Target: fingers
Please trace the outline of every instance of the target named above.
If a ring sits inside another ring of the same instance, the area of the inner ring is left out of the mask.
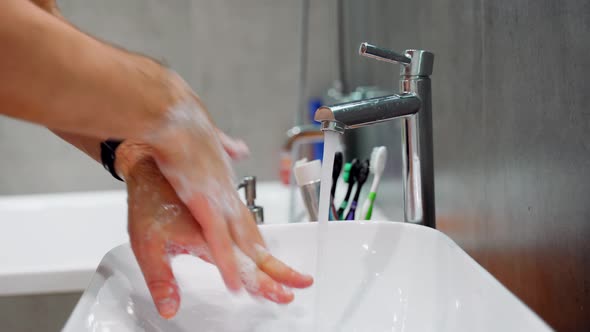
[[[235,255],[238,261],[240,272],[240,276],[245,286],[245,288],[252,296],[260,296],[277,303],[288,303],[292,301],[295,295],[289,290],[284,289],[281,285],[260,270],[254,261],[240,250],[239,248],[235,247]]]
[[[257,269],[257,274],[258,288],[252,289],[247,289],[252,295],[257,296],[261,296],[273,302],[281,304],[286,304],[292,302],[294,298],[294,293],[289,289],[284,287],[280,284],[274,280],[265,273]]]
[[[203,234],[210,250],[213,260],[218,268],[227,287],[233,291],[238,291],[242,285],[239,275],[234,255],[232,241],[226,221],[220,211],[216,211],[211,205],[206,197],[201,194],[195,194],[187,205],[192,214],[202,227]]]
[[[256,246],[265,246],[262,236],[256,223],[252,215],[246,206],[241,201],[239,204],[240,207],[238,215],[233,217],[233,218],[229,223],[229,228],[233,239],[240,249],[250,257],[250,258],[255,259],[256,255]]]
[[[221,130],[217,129],[218,136],[225,151],[227,152],[231,159],[236,160],[241,160],[249,156],[250,152],[248,147],[244,141],[237,139],[232,138],[223,132]]]
[[[160,315],[164,318],[169,319],[175,316],[180,304],[180,298],[177,283],[172,271],[169,258],[164,244],[159,241],[146,241],[141,243],[132,242],[132,248],[145,279],[146,283],[155,305]]]
[[[199,224],[194,221],[190,215],[186,215],[192,220],[182,225],[185,227],[175,227],[174,238],[168,241],[167,250],[171,258],[172,257],[183,254],[191,255],[199,258],[210,264],[214,264],[214,262],[209,249],[205,241],[202,236],[202,232]]]
[[[264,247],[258,246],[256,250],[257,254],[255,260],[259,268],[276,281],[289,287],[300,288],[305,288],[311,286],[313,283],[313,277],[298,272],[293,269],[269,253]]]
[[[264,273],[276,281],[289,287],[300,288],[305,288],[313,285],[313,278],[308,275],[301,274],[288,266],[269,253],[265,246],[258,227],[255,223],[245,205],[242,210],[240,219],[235,219],[230,222],[230,227],[234,240],[242,251],[248,255]]]

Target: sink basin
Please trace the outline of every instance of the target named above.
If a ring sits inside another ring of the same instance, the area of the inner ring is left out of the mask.
[[[128,241],[127,228],[127,197],[125,191],[106,191],[102,192],[82,192],[42,194],[15,196],[0,196],[0,276],[0,296],[12,296],[83,291],[89,283],[104,254],[112,248]],[[286,223],[289,215],[289,188],[278,182],[259,182],[257,186],[257,204],[264,207],[265,221],[268,225]],[[374,218],[386,219],[377,207],[374,212]],[[302,202],[295,206],[298,212],[304,212]]]
[[[335,222],[321,227],[315,223],[261,226],[261,230],[272,252],[293,266],[316,277],[316,284],[309,289],[296,291],[296,300],[288,305],[279,305],[250,297],[246,294],[232,295],[226,291],[215,267],[189,256],[177,257],[172,263],[182,291],[181,309],[175,318],[167,321],[158,316],[128,244],[119,246],[108,253],[101,262],[89,286],[69,319],[64,331],[309,331],[514,331],[550,331],[549,327],[451,240],[439,231],[420,226],[394,222]],[[321,271],[316,271],[318,232],[322,239]]]

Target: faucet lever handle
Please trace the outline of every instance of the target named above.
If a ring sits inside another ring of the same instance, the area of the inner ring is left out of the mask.
[[[377,47],[366,42],[365,42],[360,45],[359,52],[360,55],[382,61],[399,64],[405,65],[409,65],[412,59],[404,55],[399,54],[390,50]]]
[[[402,65],[400,73],[403,76],[420,76],[424,77],[432,75],[433,68],[434,54],[431,52],[424,50],[413,50],[415,49],[406,50],[404,55],[399,54],[390,50],[380,48],[365,42],[360,45],[359,51],[360,55],[387,62],[400,64]]]

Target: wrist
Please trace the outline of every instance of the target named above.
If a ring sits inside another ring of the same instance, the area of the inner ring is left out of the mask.
[[[149,58],[141,56],[134,56],[134,66],[137,73],[140,73],[140,80],[135,86],[139,89],[138,93],[143,104],[139,105],[145,112],[144,120],[140,124],[140,130],[128,138],[141,140],[160,127],[165,123],[170,105],[174,103],[175,98],[173,89],[170,87],[168,70],[155,61]]]
[[[155,132],[167,125],[170,120],[171,114],[176,107],[188,101],[198,101],[188,84],[175,72],[165,67],[151,59],[142,57],[137,61],[138,70],[144,73],[145,82],[138,86],[142,86],[143,99],[145,103],[143,106],[147,111],[147,120],[138,136],[132,137],[139,140],[143,140],[150,136]]]
[[[133,170],[140,162],[152,157],[153,153],[153,148],[146,144],[130,140],[126,140],[120,144],[116,151],[115,168],[116,171],[119,176],[126,180],[130,179],[133,175]]]
[[[119,66],[117,70],[120,74],[116,78],[124,78],[122,83],[125,87],[118,86],[115,99],[120,100],[117,107],[121,110],[118,119],[124,126],[124,133],[111,133],[107,136],[141,141],[167,123],[171,108],[183,99],[184,90],[179,87],[177,75],[153,59],[138,54],[126,52],[117,48],[104,45],[110,53],[110,57],[118,59]]]

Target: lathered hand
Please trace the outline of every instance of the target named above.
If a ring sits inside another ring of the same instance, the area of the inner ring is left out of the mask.
[[[213,255],[212,247],[207,238],[206,231],[200,220],[194,218],[188,207],[180,200],[175,191],[159,170],[153,158],[150,146],[125,142],[119,148],[117,166],[126,180],[129,198],[129,232],[131,245],[156,306],[161,315],[166,318],[174,317],[180,305],[180,294],[170,264],[170,259],[177,254],[189,254],[197,256],[219,267],[219,257],[231,256],[234,261],[238,285],[244,285],[246,290],[253,295],[263,297],[278,303],[289,303],[295,297],[288,287],[302,288],[310,286],[313,281],[311,277],[298,273],[271,255],[266,249],[258,229],[245,206],[239,205],[240,213],[244,218],[230,221],[234,225],[229,225],[227,221],[215,219],[211,222],[225,223],[228,245],[221,248],[224,252],[219,256]],[[197,205],[202,215],[219,215],[207,202],[207,198],[197,198]],[[210,235],[215,237],[220,230],[214,225]]]

